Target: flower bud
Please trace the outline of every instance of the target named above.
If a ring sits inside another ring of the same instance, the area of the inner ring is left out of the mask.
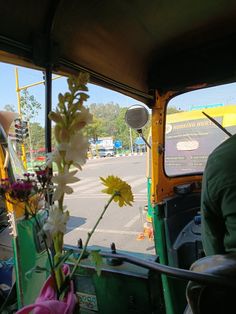
[[[78,131],[85,127],[86,126],[86,122],[84,121],[73,121],[73,122],[70,127],[69,129],[71,132],[72,130],[74,134],[75,131]]]
[[[48,114],[48,118],[53,121],[57,123],[62,123],[63,121],[63,120],[60,114],[52,111]]]
[[[67,129],[63,128],[62,130],[61,128],[60,137],[61,142],[65,142],[69,141],[70,137],[69,131]]]
[[[60,137],[61,133],[61,127],[59,125],[55,125],[54,132],[55,138],[57,142],[61,142],[61,135]]]

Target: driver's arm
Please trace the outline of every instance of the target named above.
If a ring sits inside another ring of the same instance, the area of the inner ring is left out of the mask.
[[[207,187],[204,183],[205,188],[202,194],[201,208],[202,214],[202,237],[203,245],[206,255],[221,254],[232,252],[236,252],[236,185],[232,182],[222,182],[222,188],[219,190],[214,189],[214,184],[211,184],[211,182],[207,182]]]

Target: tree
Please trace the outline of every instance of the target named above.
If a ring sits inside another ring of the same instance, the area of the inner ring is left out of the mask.
[[[28,90],[24,90],[22,91],[22,95],[20,98],[20,103],[22,119],[28,121],[28,131],[29,137],[26,143],[29,147],[30,155],[31,162],[33,162],[32,149],[36,149],[41,147],[45,147],[44,132],[43,135],[38,133],[40,129],[40,131],[42,130],[38,127],[40,126],[38,123],[34,124],[33,122],[31,125],[31,120],[37,116],[41,108],[41,104],[36,100],[34,96],[29,94]]]
[[[2,108],[6,111],[15,112],[16,111],[14,105],[10,104],[7,104]]]
[[[28,138],[27,139],[25,143],[29,148],[26,155],[30,158],[31,164],[31,166],[35,167],[35,159],[37,155],[36,153],[35,155],[35,151],[45,147],[45,136],[44,138],[45,131],[43,127],[38,123],[35,122],[30,124],[30,137]]]
[[[44,137],[45,131],[44,129],[39,123],[35,122],[33,124],[32,122],[30,126],[31,130],[31,141],[33,149],[38,150],[36,149],[44,148],[45,144],[45,140]]]
[[[103,119],[107,121],[112,117],[113,119],[117,117],[119,113],[120,107],[119,105],[112,102],[108,102],[110,103],[102,104],[96,104],[94,103],[89,106],[90,110],[91,113],[95,116],[99,118]]]
[[[167,114],[170,114],[182,112],[183,111],[178,109],[174,106],[168,106],[167,109]]]
[[[112,102],[104,104],[91,104],[89,107],[91,113],[93,114],[95,123],[100,124],[96,126],[98,131],[99,129],[99,136],[112,136],[114,137],[117,131],[116,120],[119,114],[120,108],[119,104],[115,104]]]
[[[93,115],[93,122],[91,125],[87,126],[86,131],[88,136],[92,141],[96,141],[98,137],[108,136],[112,136],[114,140],[121,140],[123,148],[129,148],[131,140],[134,143],[134,141],[137,137],[138,133],[133,130],[132,129],[130,133],[130,129],[125,121],[125,114],[128,108],[126,107],[120,107],[119,104],[115,104],[112,102],[104,104],[96,104],[94,103],[89,106],[90,111]],[[148,124],[144,127],[143,132],[146,139],[148,135],[150,128],[151,123],[149,118]]]
[[[28,90],[23,90],[22,92],[22,96],[20,97],[20,101],[21,113],[24,120],[29,120],[29,121],[37,116],[42,106],[36,99],[34,96],[29,94]]]
[[[104,130],[104,122],[103,120],[99,118],[94,115],[93,118],[93,123],[87,125],[85,129],[86,134],[88,138],[95,142],[98,138],[99,137],[108,135],[107,134]]]
[[[116,123],[116,129],[115,140],[121,140],[123,148],[126,147],[128,148],[130,145],[130,131],[128,126],[125,121],[125,114],[127,110],[126,106],[122,108],[120,108],[119,114],[115,121]],[[132,142],[134,139],[134,132],[131,132],[132,136]]]

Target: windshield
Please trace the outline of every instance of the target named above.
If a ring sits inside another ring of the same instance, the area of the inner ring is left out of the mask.
[[[236,134],[236,84],[228,84],[216,87],[204,89],[180,95],[174,98],[168,103],[167,110],[165,137],[165,171],[168,176],[173,176],[196,173],[203,173],[208,156],[216,147],[229,138],[230,134]]]

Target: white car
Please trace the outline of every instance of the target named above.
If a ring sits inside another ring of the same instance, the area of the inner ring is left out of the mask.
[[[100,157],[112,157],[116,154],[115,153],[114,149],[110,149],[102,148],[103,149],[99,149],[98,152]]]

